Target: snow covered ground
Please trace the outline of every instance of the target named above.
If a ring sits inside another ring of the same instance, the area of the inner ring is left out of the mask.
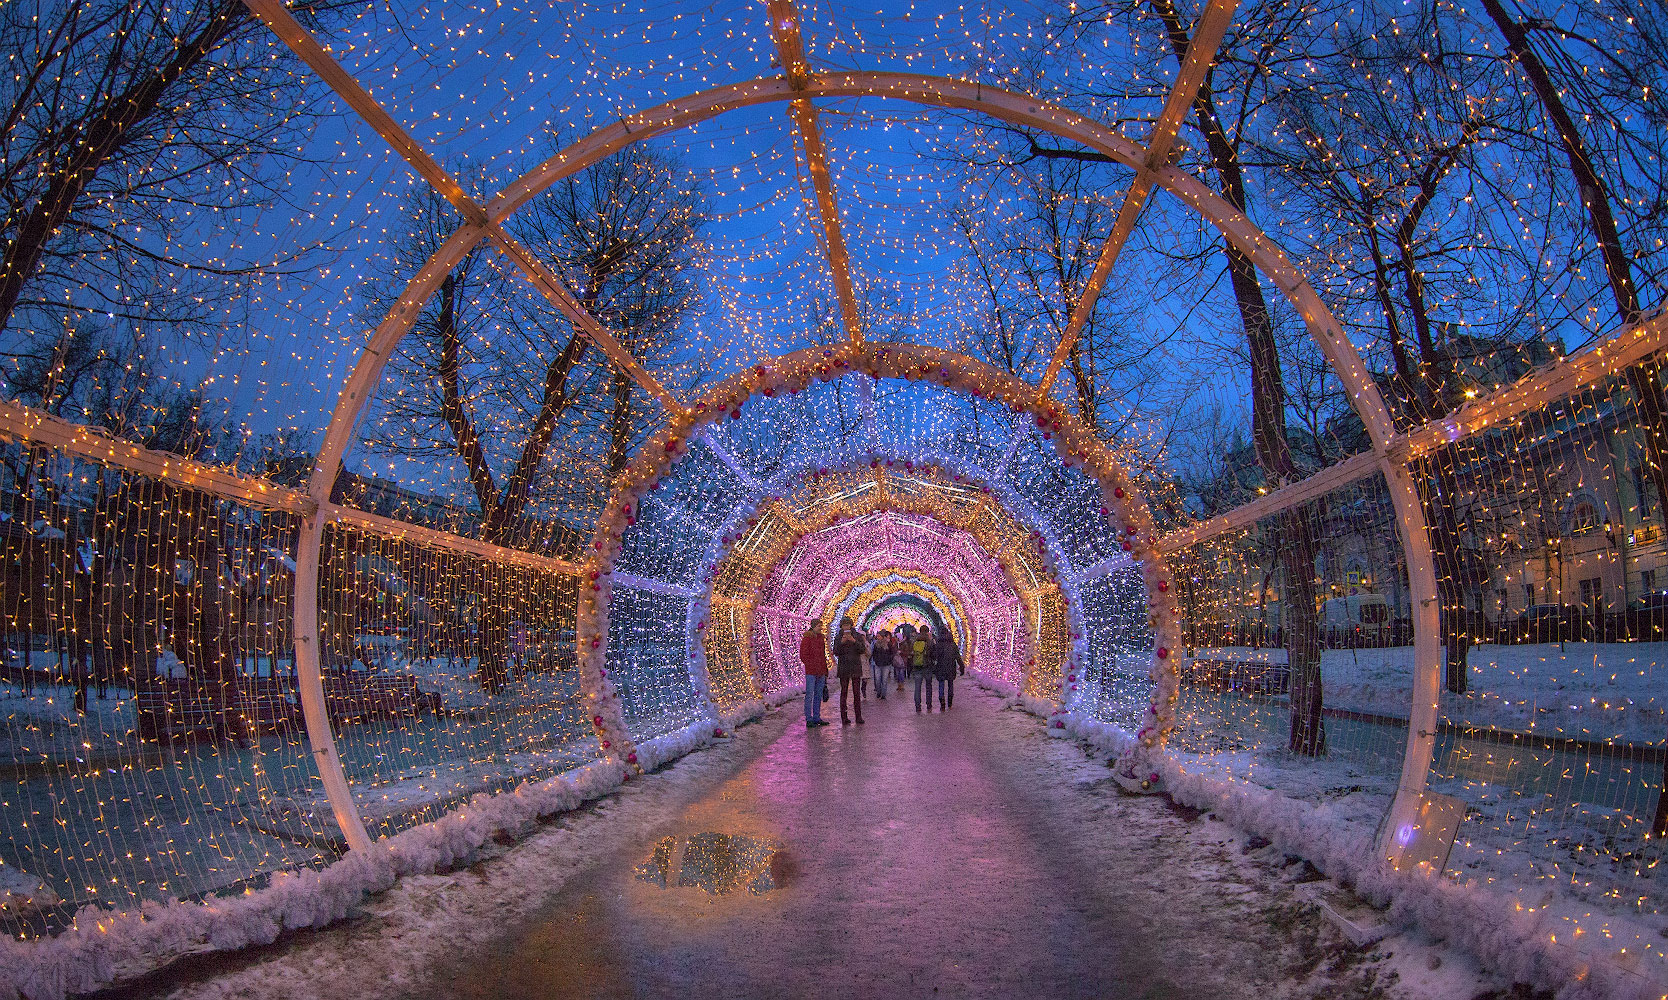
[[[1469,655],[1468,691],[1462,696],[1443,691],[1440,707],[1444,719],[1455,724],[1575,739],[1661,746],[1668,741],[1668,643],[1578,643],[1474,646]],[[1392,648],[1324,651],[1322,658],[1323,697],[1327,706],[1405,719],[1412,687],[1413,647]],[[1286,664],[1286,650],[1224,647],[1196,650],[1194,659]]]
[[[289,940],[234,963],[183,968],[126,994],[130,998],[317,1000],[506,995],[505,983],[538,982],[540,996],[582,995],[598,982],[689,974],[739,983],[777,985],[776,995],[798,995],[788,985],[815,978],[820,992],[853,996],[1010,995],[1013,982],[1032,981],[1041,996],[1087,995],[1088,981],[1063,990],[1041,987],[1067,967],[1145,969],[1155,976],[1190,984],[1188,995],[1277,1000],[1442,1000],[1505,996],[1505,985],[1458,951],[1410,930],[1355,948],[1320,914],[1317,889],[1339,892],[1299,860],[1202,812],[1118,794],[1104,762],[1085,755],[1074,743],[1044,739],[1039,723],[1019,713],[991,713],[991,703],[969,689],[946,722],[970,713],[988,747],[974,765],[1017,799],[1013,816],[982,810],[966,817],[967,836],[996,836],[995,824],[1023,823],[1025,843],[1011,842],[1022,858],[1036,852],[1063,859],[1053,888],[1027,894],[1028,885],[991,888],[1023,899],[997,940],[968,935],[985,917],[973,906],[949,928],[887,931],[888,922],[912,915],[927,860],[908,850],[907,877],[894,877],[883,861],[886,840],[910,837],[908,813],[861,835],[822,823],[787,822],[771,839],[786,839],[792,862],[783,887],[762,896],[681,895],[634,882],[630,874],[664,834],[715,827],[715,817],[729,816],[741,833],[791,807],[767,776],[772,769],[799,773],[791,742],[807,740],[792,708],[537,831],[513,848],[484,845],[467,873],[410,876],[360,906],[358,920]],[[1115,918],[1103,905],[1127,915],[1103,936],[1058,941],[1036,953],[1022,947],[1036,927]],[[873,925],[826,927],[807,937],[796,916],[807,904],[827,917],[856,903]],[[805,968],[770,943],[775,926],[792,927],[820,957]],[[650,909],[638,934],[614,934],[613,916],[628,895]],[[838,808],[841,783],[874,771],[865,764],[861,772],[831,774],[807,787]],[[1012,863],[991,856],[944,859],[953,878]],[[904,720],[874,718],[867,730],[817,734],[872,739],[881,724],[926,731],[926,723],[905,712]],[[876,851],[875,866],[858,879],[841,850]],[[747,940],[746,950],[691,951],[694,941]],[[921,768],[898,759],[900,783],[914,795]],[[986,968],[995,973],[964,994],[951,986]],[[745,802],[761,796],[770,800],[756,817]],[[924,933],[949,943],[939,949],[923,944]],[[632,995],[626,990],[594,990],[588,995]],[[869,957],[878,945],[890,958]]]
[[[1656,978],[1668,984],[1668,882],[1658,874],[1668,856],[1662,841],[1646,837],[1662,774],[1661,766],[1610,754],[1560,750],[1445,732],[1438,737],[1430,788],[1464,800],[1467,810],[1447,866],[1451,885],[1483,890],[1500,898],[1499,913],[1533,915],[1548,934],[1601,946],[1610,960],[1649,964]],[[1184,690],[1180,707],[1184,725],[1171,744],[1174,766],[1225,789],[1268,789],[1280,797],[1252,815],[1251,830],[1277,829],[1283,810],[1309,810],[1298,824],[1308,839],[1290,848],[1317,858],[1335,842],[1371,843],[1397,785],[1406,728],[1346,718],[1327,718],[1328,754],[1318,760],[1287,751],[1288,700]]]

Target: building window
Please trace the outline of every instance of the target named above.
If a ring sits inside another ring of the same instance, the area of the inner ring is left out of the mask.
[[[1570,512],[1568,534],[1572,536],[1578,536],[1586,534],[1596,529],[1599,523],[1597,511],[1594,504],[1589,500],[1583,498],[1577,500]]]
[[[1642,570],[1640,576],[1642,592],[1651,593],[1656,591],[1656,572],[1653,568],[1652,570]]]
[[[1649,478],[1644,471],[1642,458],[1641,463],[1633,465],[1631,470],[1633,487],[1638,507],[1638,517],[1642,520],[1652,515],[1655,506],[1652,501]]]

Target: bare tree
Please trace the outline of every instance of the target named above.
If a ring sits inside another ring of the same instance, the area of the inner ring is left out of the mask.
[[[226,253],[197,260],[182,259],[174,247],[212,239],[218,221],[278,198],[287,174],[272,161],[296,159],[299,130],[314,118],[304,80],[276,42],[240,1],[16,0],[0,6],[0,46],[10,57],[0,89],[0,328],[15,342],[89,312],[147,327],[226,329],[236,292],[262,272],[286,268],[284,261],[236,260]],[[339,0],[296,4],[297,16],[310,20]]]
[[[390,366],[391,389],[380,399],[367,439],[376,451],[421,460],[450,459],[459,463],[471,490],[483,540],[506,545],[532,545],[529,511],[550,499],[559,467],[564,478],[602,487],[622,469],[654,405],[573,326],[530,290],[497,253],[481,246],[466,256],[441,283]],[[678,161],[638,144],[560,183],[517,213],[512,223],[517,239],[554,267],[586,308],[650,369],[664,368],[674,360],[680,321],[697,305],[701,290],[695,276],[704,256],[705,203]],[[409,204],[409,231],[396,254],[397,272],[405,275],[440,247],[457,222],[438,195],[415,195]],[[508,619],[500,601],[483,605],[481,668],[482,687],[497,692],[505,680]],[[372,311],[381,314],[398,292],[386,281],[373,287],[368,297]]]
[[[1049,146],[1026,130],[981,125],[975,141],[957,145],[942,155],[955,161],[976,183],[967,184],[963,201],[952,210],[952,221],[965,251],[959,277],[978,305],[963,318],[959,338],[965,349],[998,367],[1019,375],[1047,365],[1081,300],[1118,210],[1110,168],[1101,154]],[[1114,289],[1098,297],[1063,362],[1063,377],[1079,419],[1111,438],[1139,420],[1143,388],[1161,362],[1165,337],[1143,341],[1132,333],[1128,308]]]

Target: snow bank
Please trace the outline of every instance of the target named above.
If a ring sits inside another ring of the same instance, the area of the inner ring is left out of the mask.
[[[1136,737],[1121,727],[1101,721],[1083,713],[1063,709],[1056,702],[1023,694],[1015,685],[977,670],[968,670],[968,676],[981,686],[1003,698],[1009,705],[1020,708],[1046,720],[1046,732],[1051,736],[1078,739],[1115,756],[1120,756],[1136,745]]]
[[[715,739],[721,737],[727,730],[721,721],[701,720],[676,731],[638,743],[634,752],[629,759],[645,772],[652,771],[674,760],[709,744]]]
[[[1320,870],[1387,911],[1389,920],[1401,927],[1414,926],[1471,952],[1488,967],[1514,981],[1554,992],[1559,1000],[1659,1000],[1668,990],[1668,970],[1652,928],[1623,918],[1599,915],[1552,890],[1528,906],[1521,893],[1506,892],[1476,880],[1461,881],[1393,871],[1374,850],[1376,826],[1351,795],[1338,802],[1310,803],[1231,775],[1232,763],[1217,755],[1200,759],[1163,751],[1143,758],[1143,769],[1152,766],[1175,802],[1210,811],[1248,833],[1263,837],[1284,852],[1305,858]],[[1074,738],[1116,757],[1138,747],[1135,737],[1123,729],[1022,696],[1010,685],[996,684],[970,671],[977,681],[1012,704],[1044,717],[1048,735]]]
[[[567,811],[617,789],[628,774],[617,762],[599,761],[499,794],[483,793],[431,823],[414,828],[347,855],[324,869],[276,873],[267,887],[231,897],[195,902],[146,903],[135,911],[111,912],[88,906],[78,913],[73,928],[53,937],[28,941],[0,938],[0,997],[59,1000],[67,995],[99,989],[119,978],[132,978],[189,952],[228,950],[269,943],[285,930],[322,926],[342,918],[368,894],[388,889],[398,876],[436,872],[470,859],[483,844],[502,834],[515,834],[541,818]]]
[[[1243,830],[1266,838],[1282,851],[1307,858],[1329,877],[1352,886],[1359,895],[1388,910],[1388,919],[1400,926],[1414,926],[1468,950],[1488,967],[1513,981],[1552,991],[1562,1000],[1656,1000],[1668,989],[1668,968],[1643,968],[1636,948],[1631,956],[1615,946],[1618,940],[1648,940],[1650,931],[1608,918],[1604,933],[1586,934],[1552,905],[1524,906],[1521,898],[1480,884],[1394,871],[1376,857],[1373,828],[1340,815],[1334,807],[1297,801],[1274,790],[1189,770],[1173,756],[1158,758],[1159,771],[1174,801],[1212,812]]]
[[[0,912],[11,914],[28,913],[55,906],[61,901],[57,893],[42,879],[0,860]]]
[[[1488,728],[1586,740],[1660,745],[1668,734],[1668,642],[1574,643],[1477,646],[1468,653],[1468,690],[1464,695],[1442,691],[1439,708],[1444,718],[1455,725]],[[1322,652],[1322,674],[1325,704],[1331,707],[1406,720],[1412,691],[1413,647],[1392,647],[1375,649],[1335,649]],[[1287,650],[1225,647],[1197,650],[1194,661],[1286,664]]]

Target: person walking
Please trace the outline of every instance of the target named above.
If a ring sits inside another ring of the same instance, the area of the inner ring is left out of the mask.
[[[887,695],[886,691],[892,666],[893,642],[891,634],[888,630],[881,630],[870,643],[869,658],[870,677],[873,681],[875,697],[880,700],[886,700]]]
[[[804,704],[805,724],[807,729],[829,724],[821,718],[821,707],[826,695],[828,672],[828,659],[827,646],[820,619],[813,619],[802,636],[800,646],[800,657],[806,674]]]
[[[914,631],[914,638],[910,645],[909,658],[910,671],[914,679],[915,706],[918,714],[922,711],[922,701],[923,685],[926,689],[925,710],[929,715],[932,711],[932,683],[934,676],[933,647],[929,632],[925,629]]]
[[[862,697],[867,698],[869,694],[868,686],[872,662],[873,638],[870,634],[862,630],[857,630],[857,634],[863,643],[863,652],[861,658],[861,668],[862,672],[859,681]]]
[[[940,710],[946,711],[953,706],[955,679],[959,673],[965,673],[965,663],[958,646],[946,627],[940,626],[933,647],[934,673],[937,679]]]
[[[901,697],[905,689],[905,682],[907,667],[908,652],[904,630],[907,624],[894,632],[893,636],[891,662],[896,683],[896,689]]]
[[[862,713],[862,679],[864,671],[864,658],[867,652],[867,642],[856,629],[850,617],[842,619],[840,631],[834,642],[834,652],[837,663],[837,672],[840,683],[840,706],[842,725],[850,725],[852,720],[847,713],[848,689],[855,706],[856,724],[864,724]]]

